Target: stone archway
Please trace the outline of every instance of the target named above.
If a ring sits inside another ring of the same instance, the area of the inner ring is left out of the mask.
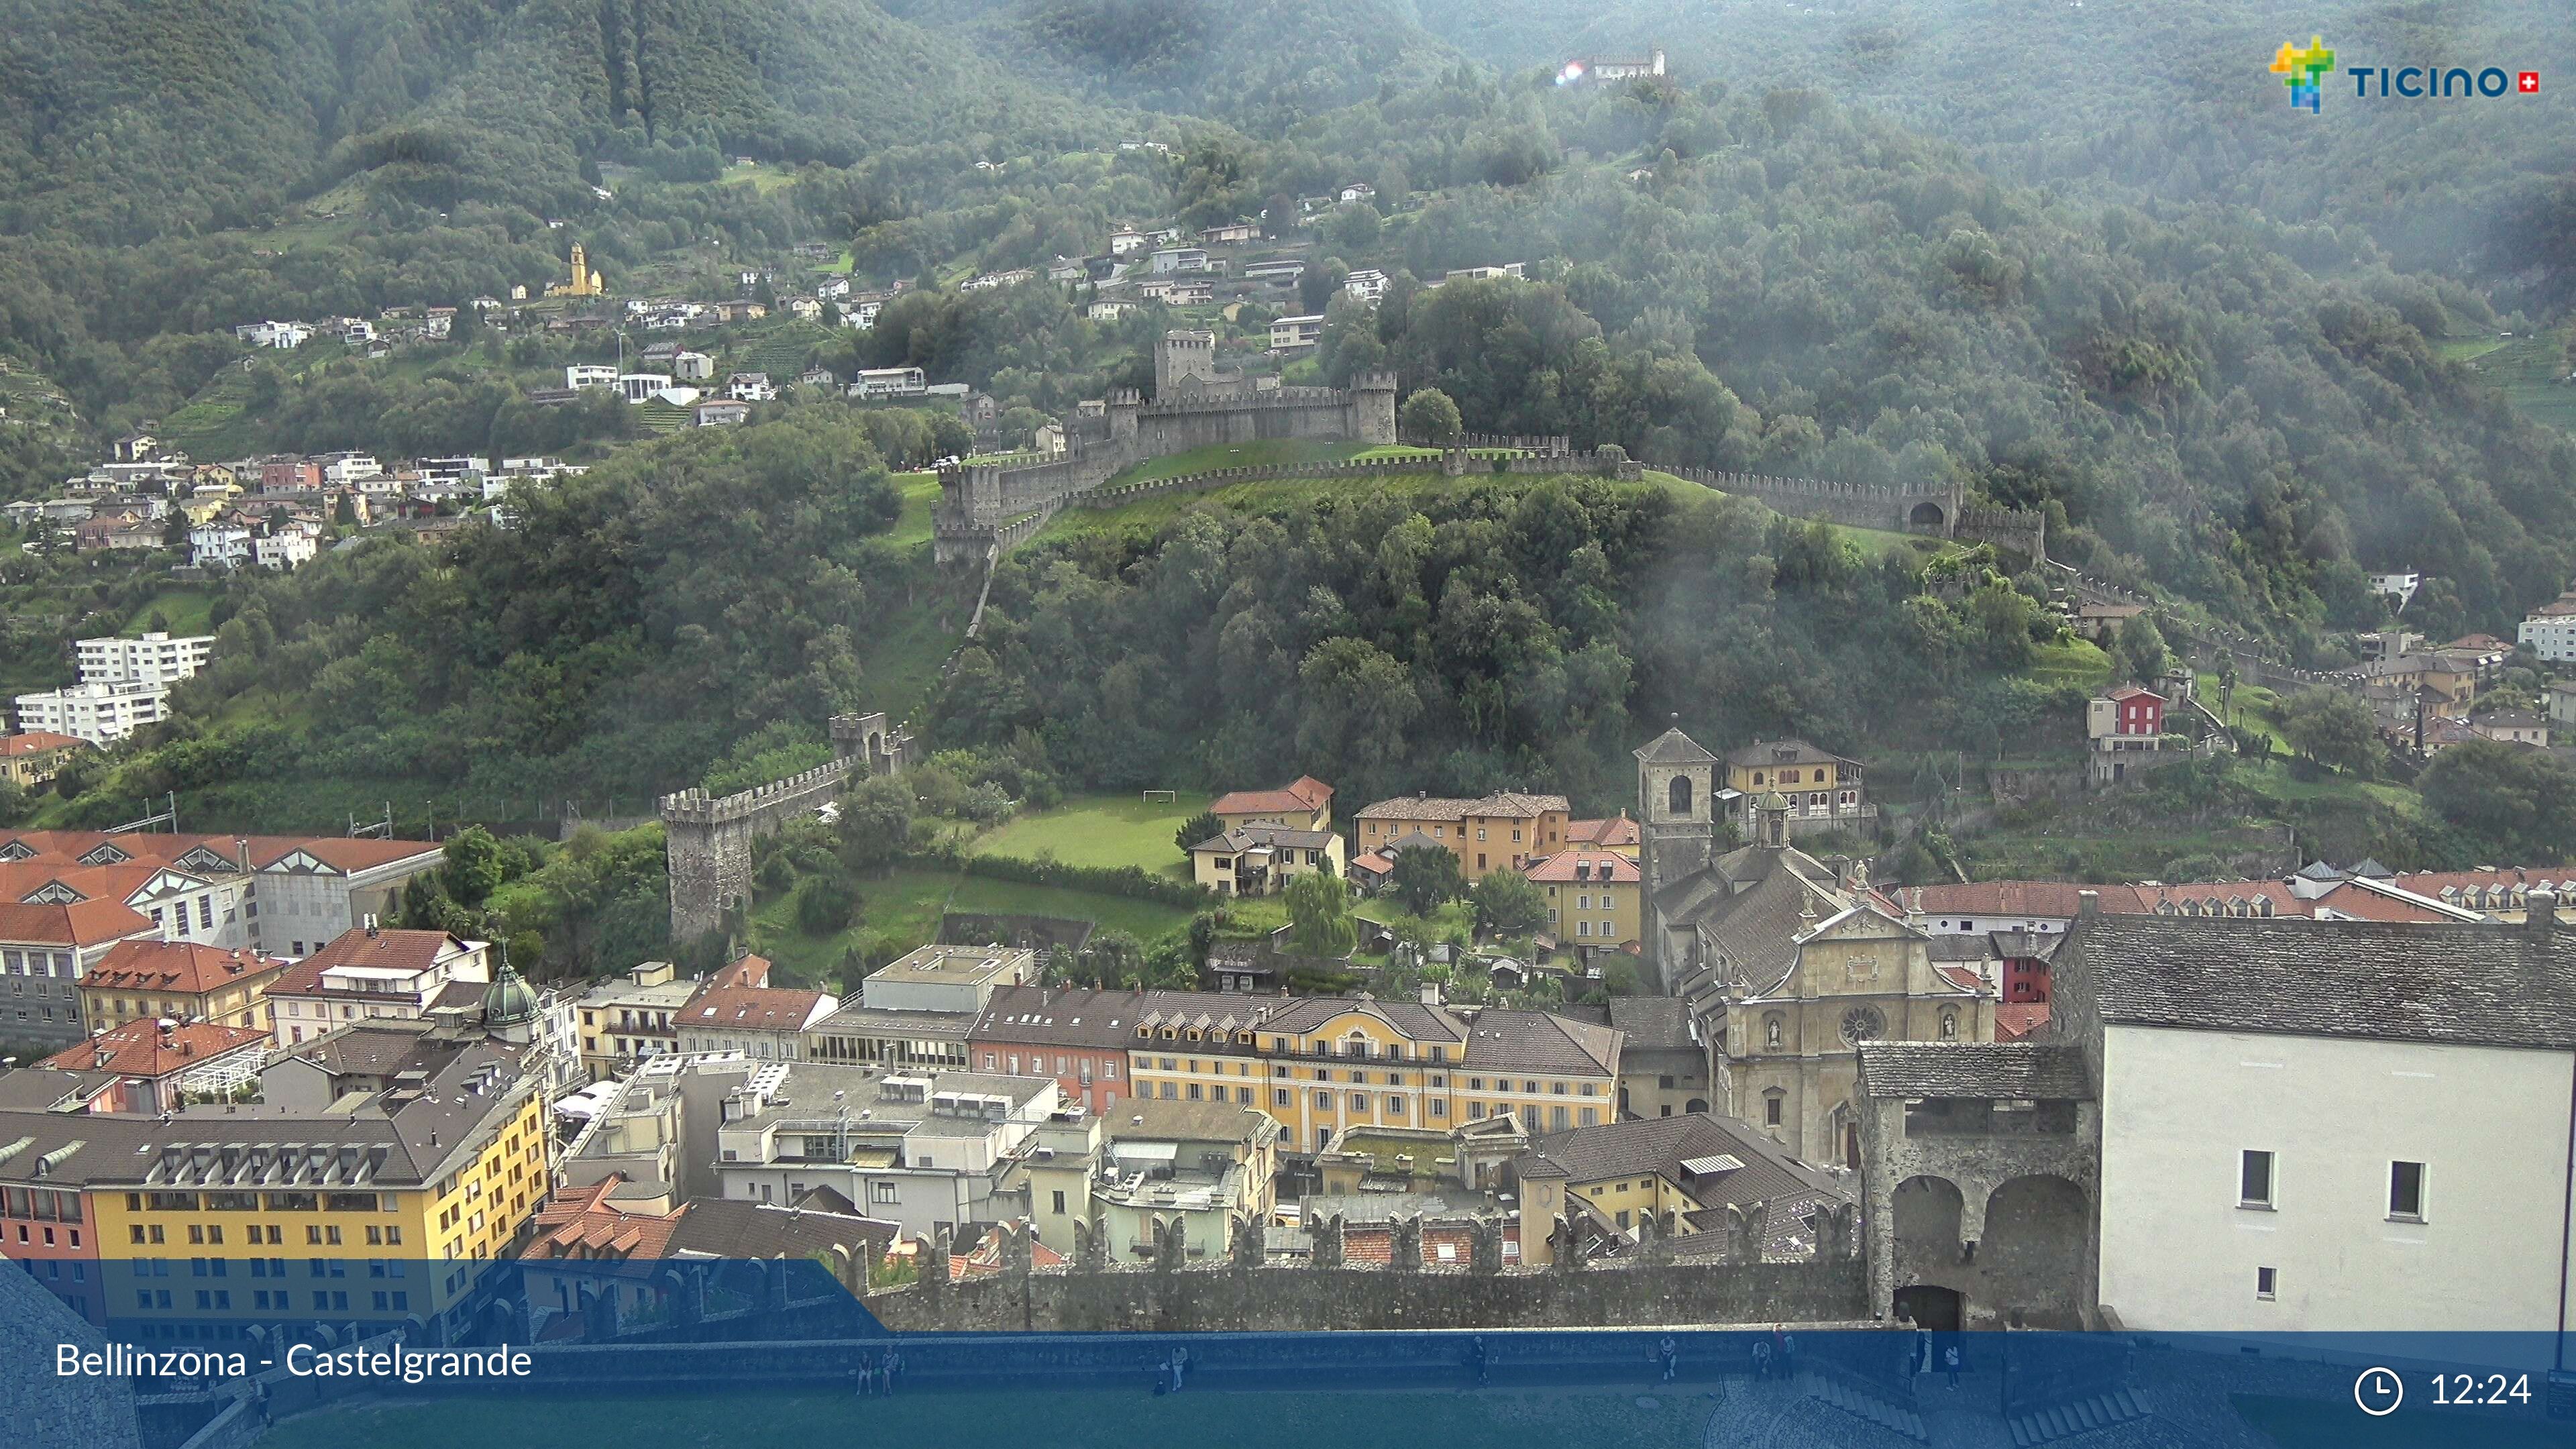
[[[1932,1285],[1963,1291],[1969,1284],[1961,1232],[1967,1204],[1958,1185],[1947,1178],[1926,1175],[1906,1179],[1896,1185],[1890,1200],[1890,1219],[1893,1230],[1893,1280],[1900,1292],[1909,1286]]]
[[[1907,516],[1907,530],[1914,533],[1946,535],[1948,520],[1947,514],[1941,503],[1928,500],[1913,505]]]
[[[2090,1234],[2090,1203],[2084,1190],[2073,1181],[2052,1173],[2009,1178],[1989,1194],[1976,1255],[1980,1274],[1992,1297],[1994,1312],[2034,1328],[2076,1329],[2084,1326],[2082,1291]]]
[[[1909,1323],[1920,1329],[1931,1332],[1957,1332],[1965,1326],[1964,1295],[1952,1288],[1928,1284],[1915,1284],[1897,1289],[1894,1294],[1893,1311],[1895,1321],[1901,1324]]]

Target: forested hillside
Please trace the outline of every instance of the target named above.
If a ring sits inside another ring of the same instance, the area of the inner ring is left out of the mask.
[[[2011,0],[1825,0],[1787,8],[1770,0],[1534,0],[1505,7],[1455,0],[1419,0],[1424,25],[1447,42],[1490,63],[1528,72],[1594,53],[1638,54],[1660,45],[1683,84],[1719,82],[1740,91],[1808,87],[1967,146],[1982,166],[2019,179],[2143,198],[2250,205],[2281,221],[2363,225],[2401,267],[2476,274],[2513,288],[2514,304],[2565,302],[2576,271],[2569,243],[2576,133],[2561,76],[2576,74],[2576,10],[2552,0],[2170,0],[2082,5]],[[2498,67],[2544,74],[2542,94],[2477,100],[2355,99],[2339,74],[2319,115],[2293,114],[2267,64],[2280,43],[2322,35],[2346,65]]]

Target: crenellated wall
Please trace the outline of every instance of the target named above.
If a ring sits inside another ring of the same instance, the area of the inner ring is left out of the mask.
[[[752,842],[833,800],[850,776],[899,772],[909,761],[911,737],[905,729],[888,727],[883,713],[835,715],[829,725],[835,758],[829,763],[719,799],[696,787],[663,796],[658,804],[665,831],[670,894],[670,929],[674,944],[686,944],[722,927],[727,908],[751,896]]]

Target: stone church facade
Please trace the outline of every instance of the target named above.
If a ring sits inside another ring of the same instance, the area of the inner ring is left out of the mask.
[[[1645,951],[1661,990],[1684,1001],[1709,1044],[1716,1110],[1746,1120],[1810,1163],[1858,1167],[1862,1139],[1857,1082],[1859,1042],[1874,1040],[1992,1041],[1997,986],[1971,967],[1932,962],[1927,934],[1907,924],[1898,905],[1871,888],[1862,864],[1829,865],[1789,844],[1789,803],[1775,794],[1755,802],[1753,843],[1722,852],[1712,793],[1724,763],[1675,727],[1637,751]]]

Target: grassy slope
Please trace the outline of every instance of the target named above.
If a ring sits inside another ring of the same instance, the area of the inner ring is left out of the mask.
[[[974,841],[973,853],[1031,859],[1047,855],[1070,865],[1114,868],[1131,865],[1179,877],[1184,863],[1173,842],[1180,825],[1206,807],[1210,796],[1182,791],[1174,804],[1147,804],[1135,795],[1076,796],[1058,809],[1020,816]]]

